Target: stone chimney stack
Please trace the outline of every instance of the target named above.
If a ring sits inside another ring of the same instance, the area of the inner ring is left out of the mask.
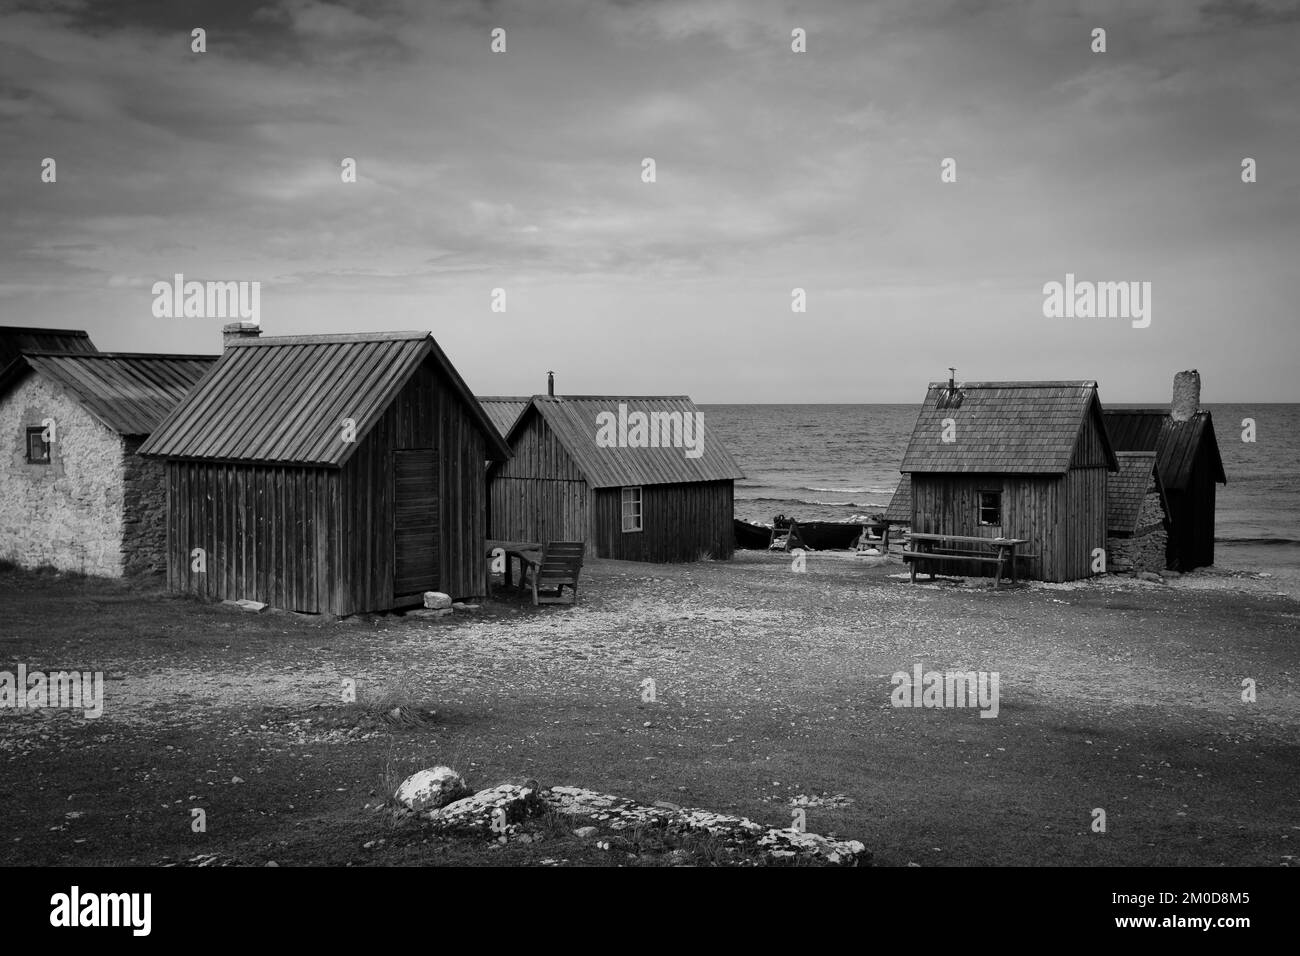
[[[222,329],[223,339],[223,350],[234,342],[259,338],[261,333],[260,324],[237,322],[224,325]]]
[[[1178,422],[1189,421],[1199,410],[1201,382],[1198,370],[1184,370],[1175,375],[1171,407],[1171,420]]]

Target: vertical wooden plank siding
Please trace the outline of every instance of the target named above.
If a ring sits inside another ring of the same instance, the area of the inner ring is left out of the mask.
[[[731,480],[685,484],[649,485],[642,486],[643,531],[639,532],[622,532],[621,489],[599,489],[594,494],[589,548],[599,557],[656,562],[681,562],[697,560],[705,551],[720,560],[730,559],[734,553],[734,484]]]
[[[1028,539],[1023,552],[1040,555],[1025,566],[1027,576],[1047,581],[1060,582],[1091,576],[1093,548],[1105,548],[1107,472],[1104,467],[1073,468],[1061,476],[991,474],[987,475],[912,473],[912,530],[924,533],[943,533],[993,538],[1001,536]],[[999,490],[1002,495],[1002,524],[994,526],[978,524],[978,492]]]

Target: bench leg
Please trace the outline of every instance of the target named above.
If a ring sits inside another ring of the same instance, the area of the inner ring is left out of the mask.
[[[911,578],[911,583],[915,585],[916,579],[916,561],[911,561],[909,562]]]
[[[999,549],[999,555],[995,570],[995,590],[999,589],[1003,572],[1004,556],[1002,549]]]

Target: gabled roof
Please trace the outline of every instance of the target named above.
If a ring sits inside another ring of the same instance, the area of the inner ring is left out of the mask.
[[[509,450],[459,375],[429,332],[391,332],[341,335],[268,337],[230,342],[217,364],[140,449],[142,454],[162,457],[338,467],[344,463],[423,362],[432,360],[484,432],[489,459],[507,458]],[[357,442],[343,442],[339,423],[346,417],[355,420]]]
[[[1118,468],[1106,435],[1095,381],[1006,382],[958,383],[951,392],[947,382],[931,383],[899,470],[903,472],[1061,474],[1069,469],[1078,440],[1089,420],[1096,426],[1109,470]],[[943,442],[944,420],[951,418],[955,425],[955,441]]]
[[[912,507],[911,478],[910,474],[902,474],[892,498],[884,514],[884,520],[894,522],[910,522],[912,518]]]
[[[98,351],[85,331],[79,330],[8,326],[0,326],[0,370],[5,369],[22,351],[54,351],[68,353],[93,353]]]
[[[1107,520],[1109,532],[1130,535],[1136,530],[1146,496],[1153,485],[1160,493],[1163,508],[1165,507],[1163,489],[1156,466],[1157,456],[1155,452],[1123,451],[1116,453],[1119,464],[1119,473],[1108,476],[1107,493]]]
[[[217,360],[215,356],[103,353],[23,352],[0,375],[0,396],[5,395],[29,374],[36,374],[67,392],[93,416],[110,429],[124,435],[141,436],[151,434]]]
[[[491,421],[503,438],[508,434],[512,425],[527,406],[530,400],[528,396],[484,396],[477,399]]]
[[[1213,428],[1211,415],[1208,410],[1200,410],[1185,422],[1174,421],[1166,408],[1106,409],[1105,422],[1113,444],[1118,450],[1155,451],[1159,460],[1160,476],[1165,488],[1172,491],[1184,491],[1190,480],[1198,452],[1204,444],[1214,479],[1217,483],[1226,484],[1226,476]]]
[[[618,416],[622,404],[628,413],[700,414],[688,396],[533,396],[524,412],[519,415],[506,438],[511,446],[533,415],[540,415],[569,454],[589,485],[594,488],[732,480],[745,477],[726,449],[704,424],[700,458],[688,458],[683,447],[601,447],[597,445],[597,416],[607,412]]]

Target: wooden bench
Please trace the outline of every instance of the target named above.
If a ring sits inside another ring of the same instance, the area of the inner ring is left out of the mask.
[[[955,563],[969,563],[995,565],[995,589],[999,588],[1004,569],[1008,567],[1013,584],[1017,579],[1017,547],[1028,542],[1024,539],[994,538],[912,532],[910,539],[911,547],[902,551],[903,560],[910,565],[910,580],[915,583],[918,565],[932,567]],[[928,570],[931,579],[935,578],[935,570]]]
[[[532,597],[534,605],[567,603],[576,604],[579,574],[582,567],[585,550],[585,542],[547,542],[539,559],[534,560],[526,556],[522,557],[525,573],[531,576]],[[563,590],[567,586],[571,593],[567,602],[563,596]]]

